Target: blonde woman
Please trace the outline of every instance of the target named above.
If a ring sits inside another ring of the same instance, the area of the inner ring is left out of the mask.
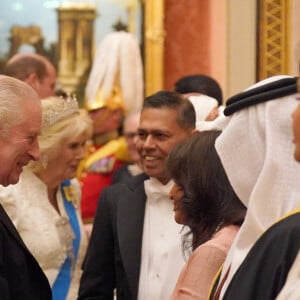
[[[76,100],[71,98],[65,99],[57,97],[51,97],[41,101],[42,109],[42,131],[39,140],[41,155],[41,160],[31,164],[24,170],[17,185],[4,188],[0,187],[0,202],[12,220],[23,240],[40,265],[46,275],[51,286],[54,300],[71,299],[76,299],[78,283],[81,273],[80,269],[87,245],[87,240],[83,227],[79,211],[81,194],[78,181],[74,179],[79,162],[83,158],[85,142],[91,135],[92,128],[91,121],[86,113],[80,111]]]

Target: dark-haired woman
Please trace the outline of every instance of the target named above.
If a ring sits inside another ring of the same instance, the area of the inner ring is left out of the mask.
[[[192,137],[176,146],[171,152],[168,161],[168,168],[175,183],[170,192],[170,197],[174,202],[175,222],[188,226],[191,230],[185,236],[183,245],[185,252],[189,248],[193,251],[180,275],[171,299],[207,299],[212,281],[224,261],[228,251],[239,228],[243,221],[246,210],[233,190],[214,147],[215,140],[219,135],[220,131],[207,131],[199,133],[195,133]]]

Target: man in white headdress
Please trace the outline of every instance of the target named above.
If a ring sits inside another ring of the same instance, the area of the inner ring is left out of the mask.
[[[288,76],[277,76],[263,81],[256,84],[246,91],[233,97],[227,101],[227,106],[224,112],[229,118],[224,118],[223,132],[216,142],[216,148],[229,179],[236,193],[247,208],[245,220],[231,248],[224,264],[218,287],[211,299],[269,299],[255,294],[256,286],[252,286],[251,293],[241,294],[245,286],[251,285],[250,280],[236,281],[238,288],[235,295],[230,293],[231,282],[234,282],[240,271],[240,267],[252,246],[267,229],[284,215],[300,205],[300,166],[293,159],[294,148],[291,127],[291,115],[297,104],[296,95],[297,97],[296,79]],[[273,266],[262,266],[267,269]],[[250,265],[256,264],[254,259]],[[256,278],[260,274],[256,273]]]
[[[79,175],[82,185],[82,200],[81,204],[82,214],[85,223],[92,223],[99,197],[103,188],[111,184],[113,174],[115,170],[129,160],[126,149],[126,144],[124,138],[119,136],[118,131],[120,128],[124,115],[130,112],[141,108],[143,100],[143,71],[140,51],[137,39],[131,34],[123,31],[109,33],[100,44],[95,56],[85,91],[85,105],[94,124],[93,128],[94,132],[92,145],[88,148],[88,155],[81,165],[79,171]]]

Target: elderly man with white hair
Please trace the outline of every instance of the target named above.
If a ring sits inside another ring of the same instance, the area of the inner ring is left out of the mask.
[[[28,164],[31,160],[38,160],[40,156],[39,148],[37,138],[40,133],[41,127],[41,110],[39,97],[30,86],[23,82],[14,78],[1,75],[0,80],[0,184],[4,186],[17,183],[24,166]],[[28,299],[45,300],[52,299],[50,287],[48,281],[37,262],[26,247],[8,216],[0,204],[0,291],[1,299],[6,300],[11,299],[15,300]]]

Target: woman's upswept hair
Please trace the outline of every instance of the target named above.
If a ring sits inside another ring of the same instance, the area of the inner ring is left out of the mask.
[[[40,169],[46,167],[42,164],[46,161],[46,163],[50,163],[55,160],[58,152],[60,148],[61,141],[82,135],[83,134],[88,140],[92,135],[92,121],[85,110],[81,109],[77,109],[70,114],[49,126],[45,126],[42,130],[41,136],[38,138],[41,155],[41,160],[37,162],[30,162],[29,167],[35,172],[40,170]],[[53,110],[53,106],[55,106],[55,97],[51,98],[53,99],[49,98],[41,101],[42,104],[43,116],[49,114],[49,110],[55,114],[55,110]]]
[[[186,140],[175,146],[169,155],[167,166],[171,176],[183,189],[185,195],[181,202],[181,208],[185,215],[185,223],[192,231],[185,235],[184,244],[184,248],[189,247],[188,240],[189,234],[193,233],[192,244],[193,249],[210,239],[215,232],[217,228],[232,224],[237,225],[241,225],[245,215],[246,209],[235,193],[230,184],[222,164],[214,147],[215,141],[221,132],[219,131],[204,131],[193,135]]]

